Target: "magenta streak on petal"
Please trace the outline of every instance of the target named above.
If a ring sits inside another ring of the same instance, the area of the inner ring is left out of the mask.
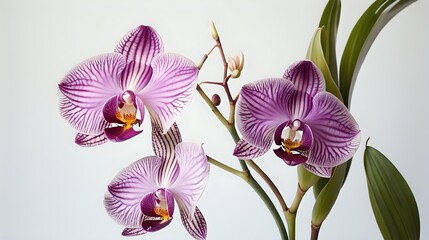
[[[310,127],[308,125],[304,124],[303,124],[299,130],[302,130],[303,133],[301,139],[301,146],[297,149],[300,150],[301,152],[304,151],[308,151],[312,147],[313,141],[313,134]]]
[[[302,166],[309,171],[321,177],[328,178],[330,178],[332,173],[332,168],[330,167],[324,167],[316,166],[305,163],[303,163]]]
[[[127,90],[132,90],[139,93],[148,83],[152,75],[152,70],[150,64],[155,56],[163,52],[163,45],[161,39],[156,31],[151,27],[142,25],[132,30],[126,34],[116,47],[115,52],[123,54],[126,60],[127,64],[123,73],[121,81],[122,89]]]
[[[293,93],[288,100],[287,111],[287,115],[291,117],[291,119],[302,119],[306,117],[308,115],[312,108],[313,100],[312,96],[302,91],[294,91]]]
[[[152,62],[153,74],[152,78],[145,88],[137,94],[142,100],[152,116],[162,127],[164,133],[166,133],[177,117],[189,103],[194,92],[197,80],[198,69],[191,60],[182,56],[175,54],[163,54],[156,55]]]
[[[106,123],[102,115],[102,107],[106,100],[122,91],[117,85],[118,76],[123,70],[125,63],[124,57],[116,53],[111,53],[98,56],[85,61],[80,64],[69,72],[59,85],[60,95],[60,111],[62,116],[80,133],[92,135],[101,133]]]
[[[333,95],[326,92],[317,94],[314,98],[313,110],[303,122],[311,128],[314,140],[310,154],[308,164],[323,167],[334,167],[350,159],[356,151],[360,142],[360,132],[359,127],[355,120],[346,107]]]
[[[251,159],[259,157],[266,153],[270,148],[272,144],[272,142],[267,142],[266,146],[262,147],[255,146],[249,143],[242,139],[237,143],[237,144],[234,150],[233,155],[237,157],[242,160],[245,159]]]
[[[129,166],[120,171],[108,186],[108,191],[105,195],[105,207],[109,215],[118,222],[126,227],[135,228],[141,227],[141,217],[142,217],[140,204],[144,196],[157,190],[159,187],[157,183],[157,175],[161,162],[161,158],[154,156],[144,158],[133,163]]]
[[[180,213],[182,222],[189,234],[196,239],[206,239],[207,235],[207,224],[203,215],[197,206],[195,209],[194,216],[191,218],[186,217],[186,215],[181,209]]]
[[[162,128],[159,123],[152,119],[152,146],[155,154],[163,159],[163,163],[162,163],[158,178],[161,186],[168,186],[172,183],[176,181],[179,171],[177,163],[175,156],[175,151],[176,145],[182,141],[179,129],[176,123],[173,124],[167,132],[166,134],[162,134]]]
[[[292,81],[296,90],[305,92],[311,96],[313,96],[318,93],[325,90],[325,81],[322,73],[312,62],[308,60],[303,60],[305,61],[300,61],[295,63],[288,68],[284,74],[284,78]]]
[[[241,91],[241,96],[237,104],[237,122],[238,128],[247,142],[258,147],[263,148],[272,144],[274,132],[277,126],[291,118],[287,114],[286,108],[287,108],[288,99],[293,91],[294,91],[292,83],[284,79],[265,79],[248,84],[243,87]]]
[[[123,236],[137,236],[147,233],[147,231],[146,231],[142,228],[125,228],[122,233]]]
[[[192,143],[179,143],[176,147],[176,156],[179,167],[179,174],[175,182],[168,188],[173,194],[179,206],[187,215],[189,217],[194,214],[196,204],[204,190],[208,180],[210,166],[201,145]]]
[[[104,132],[100,133],[102,134],[94,135],[90,135],[78,133],[75,138],[75,143],[81,146],[85,147],[89,147],[99,145],[104,143],[108,141],[108,140],[104,134]]]
[[[73,127],[79,132],[83,134],[93,135],[97,135],[103,132],[104,128],[110,124],[105,121],[102,115],[101,109],[99,110],[82,108],[75,105],[68,99],[62,95],[60,98],[60,112],[62,117]]]

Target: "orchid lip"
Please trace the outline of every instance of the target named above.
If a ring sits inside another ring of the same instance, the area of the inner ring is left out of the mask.
[[[311,130],[310,128],[298,119],[291,121],[287,121],[279,125],[276,130],[274,135],[275,143],[280,146],[279,148],[274,150],[274,152],[277,156],[285,161],[289,165],[296,165],[307,161],[310,149],[313,142]]]
[[[142,200],[140,204],[141,209],[143,214],[142,225],[143,229],[150,232],[157,231],[163,228],[169,224],[173,220],[172,216],[174,212],[174,199],[173,195],[170,191],[163,188],[160,188],[154,192],[147,194]]]

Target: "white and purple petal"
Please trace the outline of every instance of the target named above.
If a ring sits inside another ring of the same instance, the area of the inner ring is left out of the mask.
[[[313,110],[305,119],[301,120],[310,127],[313,134],[314,140],[310,153],[309,159],[307,163],[314,166],[325,167],[334,167],[350,159],[356,151],[360,142],[360,132],[358,124],[343,103],[333,95],[327,92],[317,93],[313,100]]]
[[[99,134],[102,130],[105,123],[101,113],[103,105],[110,97],[119,93],[120,89],[115,86],[115,82],[117,82],[120,74],[124,68],[125,64],[125,59],[119,54],[113,53],[98,56],[85,61],[77,66],[66,75],[59,85],[60,95],[60,113],[73,127],[81,133],[88,134]]]
[[[123,236],[137,236],[147,233],[147,231],[146,231],[142,228],[125,228],[122,233]]]
[[[166,133],[177,117],[189,103],[193,94],[194,93],[197,81],[198,69],[194,63],[189,59],[176,54],[162,54],[156,55],[152,62],[153,73],[152,78],[145,88],[137,94],[142,100],[153,117],[162,127],[164,133]]]
[[[181,135],[178,127],[176,123],[173,124],[167,132],[168,133],[163,134],[162,128],[156,121],[152,121],[152,146],[154,151],[156,155],[160,157],[163,161],[160,168],[159,176],[158,180],[161,186],[165,186],[175,181],[177,177],[179,172],[179,168],[175,156],[176,147],[182,140]]]
[[[296,90],[305,92],[311,96],[315,96],[318,92],[325,91],[325,81],[322,73],[318,67],[313,63],[309,60],[305,60],[303,61],[299,61],[295,63],[288,68],[284,74],[283,78],[290,80],[294,85]]]
[[[236,146],[234,150],[233,155],[240,159],[251,159],[259,157],[266,153],[271,147],[272,143],[267,141],[267,144],[263,147],[259,147],[251,144],[246,141],[247,140],[240,139]]]
[[[205,218],[197,206],[195,209],[194,216],[191,218],[186,217],[186,215],[181,209],[180,213],[182,222],[184,226],[191,236],[196,239],[206,239],[207,235],[207,224]]]
[[[89,135],[80,133],[78,133],[75,138],[75,143],[81,146],[86,147],[90,147],[99,145],[104,143],[108,141],[108,140],[104,134],[104,132],[100,133],[102,134],[93,135]]]
[[[312,108],[312,96],[302,91],[294,91],[290,96],[288,99],[286,111],[291,120],[299,119],[303,119],[304,118],[308,115]]]
[[[141,227],[141,215],[140,202],[146,194],[156,191],[159,187],[157,183],[157,176],[161,162],[161,158],[154,156],[144,158],[133,163],[121,171],[111,182],[108,187],[108,191],[105,195],[105,207],[109,215],[121,224],[127,227],[136,228]]]
[[[307,170],[321,177],[328,178],[330,178],[332,173],[332,167],[326,167],[316,166],[305,163],[303,163],[302,166]]]
[[[287,120],[290,120],[290,116],[287,115],[287,104],[291,94],[294,92],[293,85],[291,82],[284,79],[263,79],[243,86],[240,97],[237,104],[237,124],[239,130],[247,142],[257,147],[264,148],[272,143],[274,131],[278,125]]]
[[[151,62],[155,56],[164,51],[161,39],[156,31],[152,27],[141,25],[126,34],[116,47],[115,52],[122,54],[125,59],[127,64],[123,73],[121,81],[118,85],[124,90],[132,90],[137,93],[146,86],[151,78],[152,74]]]
[[[167,187],[173,194],[180,208],[188,218],[194,215],[196,204],[203,192],[207,183],[209,174],[209,164],[204,151],[201,145],[192,143],[179,143],[176,147],[176,154],[175,154],[179,168],[179,174],[175,182],[170,184],[172,186]]]

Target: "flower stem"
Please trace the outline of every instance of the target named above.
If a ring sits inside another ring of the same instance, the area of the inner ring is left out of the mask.
[[[285,227],[285,226],[276,208],[270,198],[256,180],[251,176],[250,172],[248,172],[249,176],[249,180],[248,183],[254,190],[264,202],[267,207],[269,210],[275,221],[280,234],[282,240],[289,240]]]
[[[298,183],[297,191],[294,199],[291,206],[285,213],[285,217],[288,225],[289,235],[291,240],[295,240],[295,227],[296,217],[297,211],[302,199],[306,192],[307,191],[303,191],[299,185]]]
[[[213,164],[227,171],[239,176],[249,184],[259,196],[263,201],[269,210],[276,224],[280,234],[282,240],[289,240],[285,226],[282,219],[279,214],[275,206],[270,198],[264,190],[259,184],[253,177],[249,171],[247,166],[246,161],[242,160],[239,161],[243,171],[239,171],[209,157],[209,161]],[[212,103],[210,99],[203,90],[200,85],[197,85],[197,90],[204,100],[206,102],[213,112],[222,123],[226,127],[234,141],[236,144],[240,139],[240,138],[235,127],[234,121],[234,117],[232,117],[235,113],[235,101],[231,102],[230,103],[230,118],[233,122],[228,121],[222,114],[216,106]],[[259,167],[259,173],[263,172]],[[264,173],[265,177],[267,175]]]
[[[321,226],[317,226],[313,224],[311,226],[311,240],[317,240],[318,238],[320,227]]]
[[[289,209],[288,208],[280,192],[276,186],[272,181],[254,161],[250,160],[245,160],[249,166],[253,168],[263,179],[271,189],[273,193],[274,193],[280,204],[283,211],[285,212]]]
[[[224,170],[242,178],[246,180],[247,176],[247,174],[241,171],[235,169],[209,156],[207,156],[208,160],[208,162]]]

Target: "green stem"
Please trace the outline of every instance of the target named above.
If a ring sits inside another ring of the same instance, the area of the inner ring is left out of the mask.
[[[284,212],[285,212],[289,209],[288,208],[280,192],[276,186],[272,181],[254,161],[250,160],[245,160],[249,166],[253,168],[263,179],[271,189],[273,193],[274,193],[280,204],[283,211]]]
[[[209,156],[207,156],[208,160],[208,162],[224,170],[242,178],[246,180],[247,176],[247,174],[241,171],[235,169],[227,165],[222,163],[223,162],[218,161],[213,158]]]
[[[289,235],[291,240],[295,240],[295,230],[296,214],[302,199],[306,192],[307,191],[303,191],[299,185],[298,183],[297,191],[295,197],[291,206],[285,213],[286,220],[288,225]]]
[[[213,104],[211,100],[202,89],[200,85],[198,83],[196,89],[197,90],[203,99],[208,105],[216,116],[221,122],[224,126],[228,126],[229,124],[228,120],[222,115],[217,107]]]
[[[289,240],[285,226],[282,219],[279,214],[275,206],[270,198],[264,190],[259,184],[253,177],[247,167],[246,161],[242,160],[239,161],[243,171],[241,172],[217,161],[211,158],[208,159],[215,165],[227,171],[239,176],[249,184],[259,196],[265,204],[269,210],[276,224],[280,234],[282,240]],[[217,107],[213,104],[211,100],[205,93],[199,85],[197,85],[197,90],[204,100],[208,105],[217,117],[228,130],[234,141],[236,144],[240,139],[240,138],[235,127],[234,122],[229,122],[222,114]],[[231,117],[234,113],[235,107],[234,103],[231,103],[232,110],[230,111],[230,119],[235,120]]]
[[[276,223],[278,229],[280,233],[281,237],[282,240],[289,240],[286,229],[281,217],[278,212],[275,206],[269,197],[264,190],[259,184],[253,177],[250,173],[249,171],[249,179],[248,184],[250,185],[263,201],[269,210]]]

